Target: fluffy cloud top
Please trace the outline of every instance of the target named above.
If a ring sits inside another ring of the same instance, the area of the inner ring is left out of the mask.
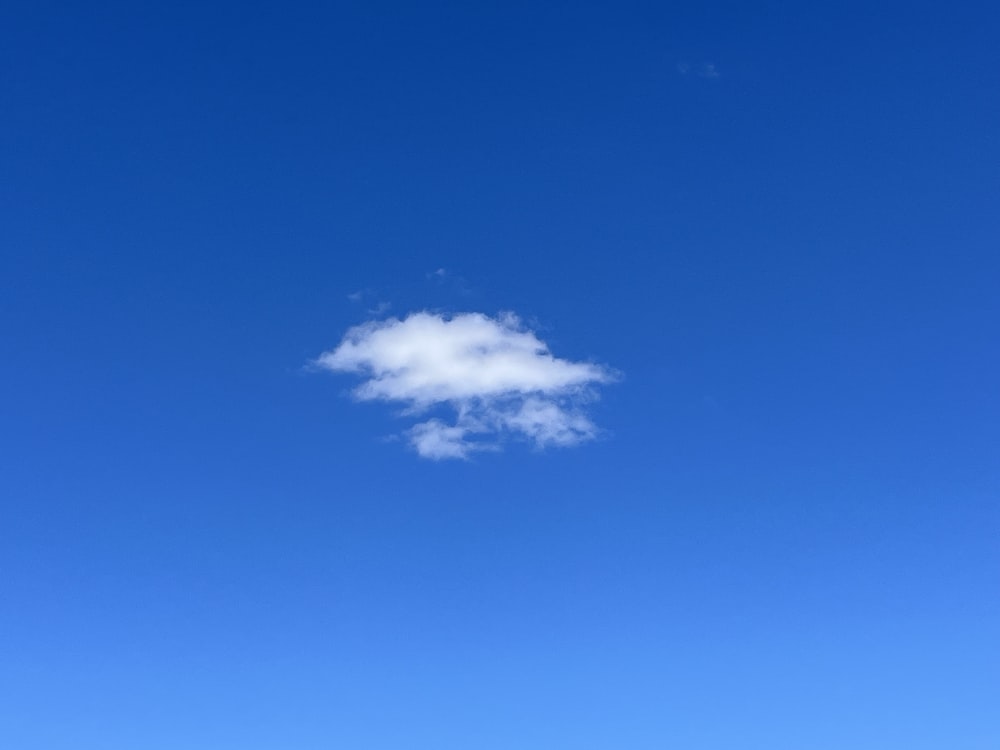
[[[411,413],[424,413],[436,407],[448,407],[455,416],[451,424],[434,417],[408,430],[408,439],[421,456],[435,459],[467,457],[472,450],[494,449],[505,435],[524,436],[538,446],[571,445],[594,437],[598,431],[582,410],[582,405],[594,396],[594,386],[613,380],[612,372],[595,364],[557,359],[536,335],[523,327],[518,317],[508,314],[495,318],[473,312],[447,317],[421,311],[406,318],[372,322],[350,329],[339,346],[316,359],[317,366],[333,371],[357,373],[367,378],[353,393],[359,400],[381,400],[403,403]]]

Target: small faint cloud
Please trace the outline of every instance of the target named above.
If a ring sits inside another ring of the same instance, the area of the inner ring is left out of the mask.
[[[405,318],[374,321],[350,329],[336,348],[320,355],[314,364],[322,369],[359,374],[366,379],[352,392],[357,400],[401,403],[409,416],[444,409],[455,415],[447,422],[435,416],[412,427],[404,434],[420,456],[436,460],[468,457],[473,451],[498,450],[505,437],[520,437],[539,447],[574,445],[597,436],[598,430],[583,409],[595,396],[595,387],[617,379],[613,370],[591,363],[555,358],[544,343],[513,314],[507,313],[494,318],[476,312],[447,316],[420,311]]]
[[[692,76],[709,79],[717,79],[721,75],[717,67],[714,63],[702,62],[704,63],[692,63],[684,61],[677,63],[676,71],[682,76]]]
[[[376,291],[366,288],[347,294],[347,298],[351,303],[359,304],[366,300],[370,300],[375,299],[374,304],[370,304],[367,310],[367,314],[375,316],[380,316],[385,314],[392,306],[390,302],[377,299]]]
[[[475,293],[465,278],[449,269],[442,267],[436,269],[425,274],[426,278],[440,286],[448,289],[463,296],[469,296]]]

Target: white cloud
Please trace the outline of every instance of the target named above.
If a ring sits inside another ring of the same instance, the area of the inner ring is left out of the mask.
[[[519,436],[539,446],[567,446],[596,437],[598,430],[581,408],[594,394],[594,386],[614,380],[614,372],[598,365],[555,358],[544,343],[511,313],[494,318],[474,312],[448,317],[421,311],[400,319],[369,322],[349,330],[338,347],[321,355],[315,362],[319,367],[337,372],[358,373],[366,378],[353,392],[359,400],[379,400],[404,404],[408,414],[420,414],[443,407],[455,414],[451,425],[436,417],[416,425],[406,433],[419,455],[432,459],[465,458],[473,451],[494,449],[507,436]]]
[[[448,458],[466,458],[472,447],[465,439],[468,432],[466,428],[458,426],[450,426],[437,419],[432,419],[414,426],[408,433],[412,444],[420,456],[437,460]]]

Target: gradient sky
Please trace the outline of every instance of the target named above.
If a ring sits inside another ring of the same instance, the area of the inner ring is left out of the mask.
[[[989,3],[115,3],[8,2],[0,13],[0,746],[14,750],[886,750],[995,750],[1000,744],[1000,228],[1000,13]],[[583,404],[598,433],[565,448],[514,439],[461,460],[427,460],[407,444],[405,404],[352,399],[359,377],[309,366],[357,324],[420,312],[514,314],[558,357],[618,373]]]

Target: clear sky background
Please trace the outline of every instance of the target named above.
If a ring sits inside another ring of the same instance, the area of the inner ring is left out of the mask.
[[[988,3],[180,3],[60,3],[8,1],[0,11],[0,743],[15,750],[659,750],[996,749],[1000,744],[1000,230],[1000,13]],[[613,368],[622,375],[585,408],[601,434],[574,447],[538,449],[516,439],[465,460],[427,461],[407,445],[399,405],[352,400],[359,378],[306,367],[357,323],[420,311],[516,313],[559,357]]]

